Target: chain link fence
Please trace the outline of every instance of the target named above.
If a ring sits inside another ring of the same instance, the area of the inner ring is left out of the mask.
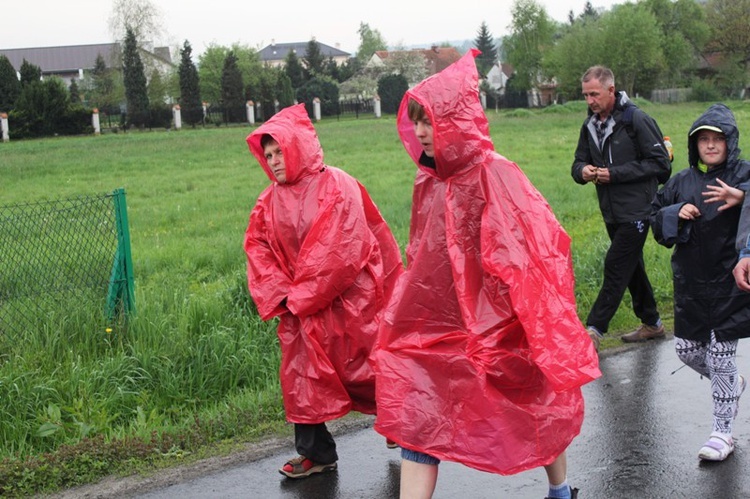
[[[101,312],[111,319],[117,314],[134,310],[132,262],[124,190],[119,189],[110,194],[6,206],[0,206],[0,334],[18,337],[43,327],[46,317],[82,303],[99,302]]]

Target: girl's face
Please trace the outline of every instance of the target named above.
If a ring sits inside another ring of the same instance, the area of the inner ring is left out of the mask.
[[[722,133],[710,130],[700,130],[697,139],[698,154],[701,160],[709,169],[721,165],[726,161],[727,155],[726,136]]]
[[[433,129],[431,121],[425,113],[422,117],[414,121],[414,125],[415,133],[423,148],[426,156],[430,157],[434,157],[433,136]]]

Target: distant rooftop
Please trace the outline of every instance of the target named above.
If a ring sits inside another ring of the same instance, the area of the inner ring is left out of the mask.
[[[307,46],[309,42],[277,43],[273,42],[259,51],[260,61],[273,61],[284,60],[290,51],[294,52],[298,58],[304,58],[306,55]],[[338,48],[332,47],[321,42],[317,42],[322,55],[326,58],[331,57],[349,57],[350,53],[343,51]]]
[[[41,68],[43,74],[61,73],[93,68],[98,55],[102,56],[109,67],[120,53],[120,45],[115,43],[48,47],[6,49],[0,49],[0,55],[5,55],[16,70],[20,70],[24,59]],[[157,47],[150,53],[167,63],[172,63],[168,47]]]

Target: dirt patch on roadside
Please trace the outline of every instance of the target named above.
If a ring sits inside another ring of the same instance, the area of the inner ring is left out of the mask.
[[[132,497],[182,482],[202,477],[240,465],[266,458],[285,449],[294,454],[292,437],[285,438],[274,437],[258,442],[246,444],[242,449],[229,455],[206,458],[192,464],[157,471],[152,474],[121,477],[110,476],[96,483],[69,489],[55,494],[44,496],[52,499],[102,499]],[[331,422],[327,425],[334,436],[372,426],[375,417],[356,415]]]

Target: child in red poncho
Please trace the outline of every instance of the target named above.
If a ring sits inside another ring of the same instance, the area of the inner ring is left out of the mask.
[[[406,498],[430,498],[435,488],[439,459],[456,461],[484,471],[508,475],[544,465],[550,481],[550,497],[570,498],[577,492],[566,484],[565,450],[581,428],[584,412],[581,386],[600,376],[598,357],[587,332],[577,316],[569,238],[542,197],[516,165],[494,151],[487,120],[478,98],[478,77],[474,61],[477,51],[471,51],[456,63],[406,92],[397,116],[398,131],[407,151],[418,166],[414,187],[407,270],[397,284],[382,322],[376,354],[377,404],[376,430],[402,446],[401,495]]]
[[[335,443],[324,423],[354,410],[369,414],[375,413],[375,381],[370,357],[376,338],[382,311],[391,293],[395,280],[403,270],[400,250],[385,221],[363,186],[347,173],[324,163],[322,149],[302,103],[281,111],[249,135],[246,142],[272,183],[259,197],[251,214],[245,237],[249,289],[263,321],[279,316],[278,335],[282,353],[280,376],[287,420],[295,424],[295,443],[299,456],[285,463],[279,471],[287,477],[298,478],[336,469],[337,456]]]

